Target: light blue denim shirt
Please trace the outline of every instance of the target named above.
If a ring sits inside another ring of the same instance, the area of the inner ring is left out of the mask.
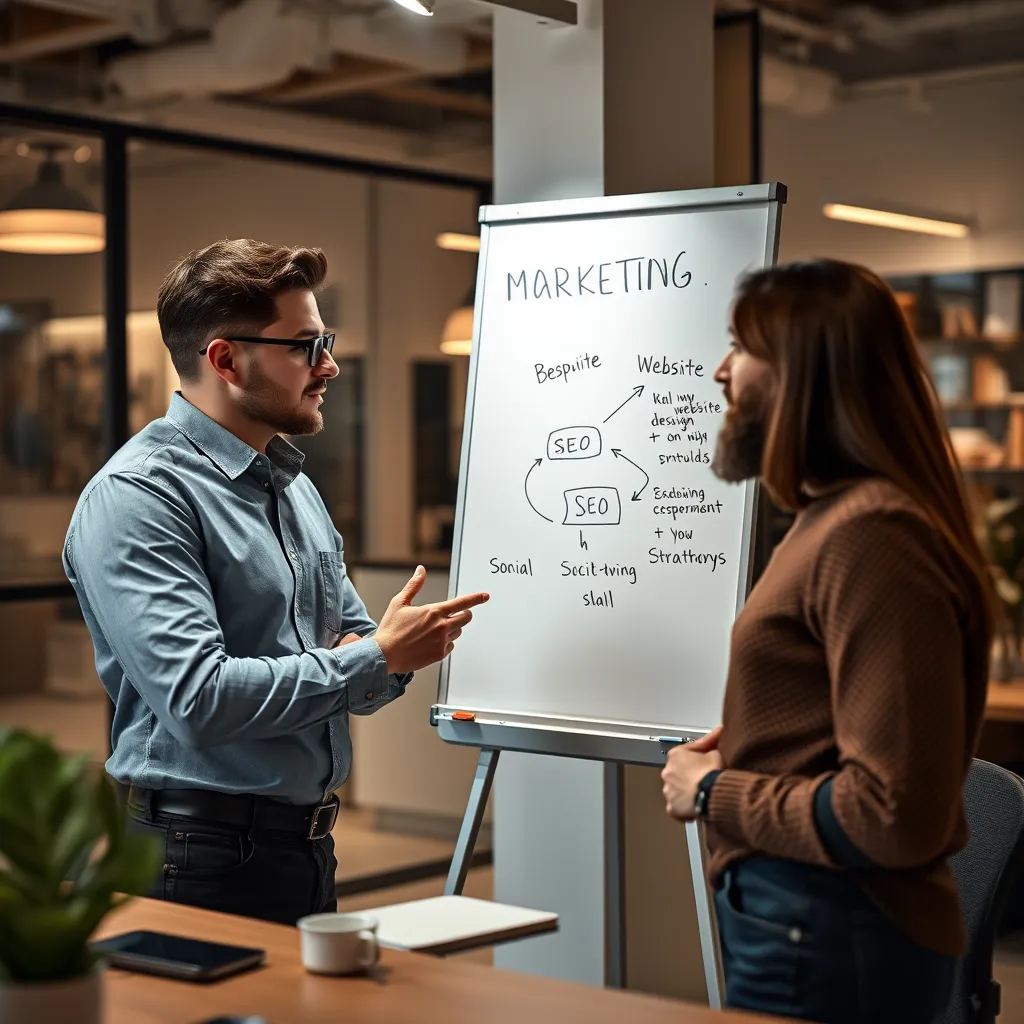
[[[151,789],[190,788],[263,795],[299,804],[317,803],[347,778],[352,753],[347,714],[369,714],[400,695],[411,677],[389,675],[380,647],[370,638],[332,650],[339,638],[352,632],[367,637],[377,629],[347,576],[341,540],[315,487],[301,472],[303,454],[278,436],[262,455],[175,393],[165,418],[152,422],[118,451],[83,491],[69,527],[62,558],[94,642],[98,675],[116,706],[107,771],[118,780]]]

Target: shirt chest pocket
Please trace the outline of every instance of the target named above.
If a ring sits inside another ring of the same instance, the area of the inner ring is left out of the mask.
[[[343,619],[344,599],[344,584],[346,573],[343,555],[337,552],[322,551],[319,555],[323,599],[324,623],[327,630],[338,635],[342,634],[344,627]]]

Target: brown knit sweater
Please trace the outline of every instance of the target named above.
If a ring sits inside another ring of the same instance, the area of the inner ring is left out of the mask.
[[[965,939],[956,888],[945,859],[965,844],[967,836],[961,791],[982,725],[988,666],[976,585],[939,531],[890,483],[875,480],[856,483],[801,510],[734,625],[721,746],[725,767],[712,786],[708,812],[709,876],[716,887],[729,863],[759,855],[839,868],[826,847],[814,812],[816,790],[832,777],[831,811],[846,837],[875,867],[854,870],[857,880],[886,914],[918,944],[949,955],[961,953]]]

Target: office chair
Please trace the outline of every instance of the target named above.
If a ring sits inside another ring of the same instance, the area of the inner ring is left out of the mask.
[[[993,953],[996,929],[1017,873],[1024,862],[1024,780],[995,764],[974,759],[964,789],[964,800],[970,835],[967,845],[951,859],[950,865],[958,886],[961,906],[967,928],[968,950],[957,962],[953,994],[941,1024],[994,1024],[1000,1010],[1000,987],[993,977]]]

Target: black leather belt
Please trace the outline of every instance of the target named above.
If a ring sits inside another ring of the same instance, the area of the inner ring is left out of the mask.
[[[149,790],[132,785],[129,789],[128,800],[129,809],[136,815],[148,820],[158,816],[170,816],[203,820],[252,832],[269,831],[289,833],[311,840],[324,838],[331,832],[338,817],[339,802],[336,796],[318,805],[294,805],[266,797],[240,794],[224,794],[206,790],[183,789]]]

